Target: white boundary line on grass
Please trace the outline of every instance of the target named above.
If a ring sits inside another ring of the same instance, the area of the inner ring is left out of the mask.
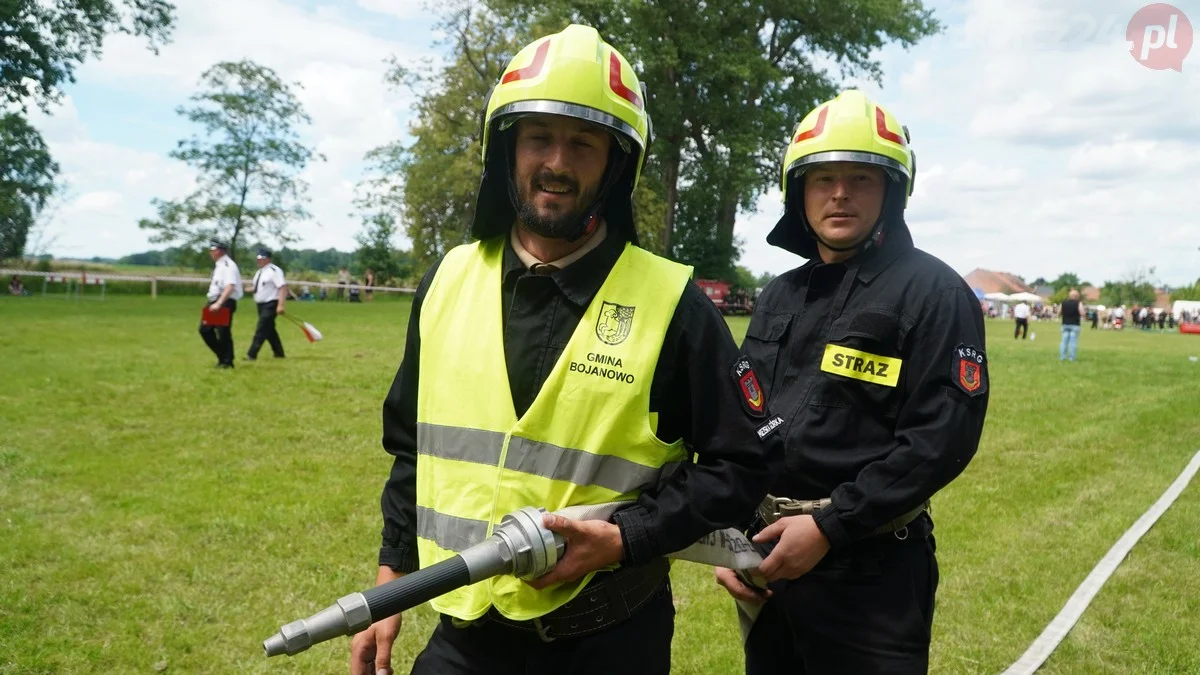
[[[1077,589],[1060,612],[1027,650],[1003,675],[1030,675],[1038,670],[1079,619],[1094,597],[1134,546],[1172,504],[1185,488],[1200,468],[1200,451],[1197,451],[1185,469],[1151,508],[1140,517],[1107,553]]]

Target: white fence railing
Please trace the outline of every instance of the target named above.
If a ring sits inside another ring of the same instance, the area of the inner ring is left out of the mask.
[[[48,272],[14,269],[0,269],[0,277],[7,281],[13,274],[24,278],[42,278],[44,283],[67,283],[69,288],[71,284],[104,286],[109,281],[133,281],[150,283],[150,295],[157,298],[157,282],[193,283],[207,285],[211,279],[203,277],[140,275],[85,271],[58,271]],[[351,285],[338,283],[297,280],[288,280],[288,287],[298,296],[304,287],[347,292]],[[416,289],[373,286],[369,290],[373,292],[402,293],[414,293]],[[365,285],[357,284],[360,293],[365,293],[368,289]],[[250,288],[251,277],[242,280],[246,288]]]

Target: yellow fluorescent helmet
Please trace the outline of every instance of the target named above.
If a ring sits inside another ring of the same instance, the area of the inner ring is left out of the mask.
[[[792,134],[782,165],[782,188],[785,205],[790,181],[800,178],[810,166],[826,162],[859,162],[883,167],[894,181],[903,182],[906,196],[911,195],[915,170],[915,157],[909,146],[908,130],[886,108],[867,98],[860,90],[847,90],[835,98],[818,106],[798,124]]]
[[[601,37],[595,29],[584,25],[572,24],[560,32],[540,39],[525,47],[510,61],[499,82],[493,89],[487,104],[482,139],[482,155],[486,165],[493,131],[505,129],[521,116],[531,114],[559,114],[588,121],[609,129],[633,160],[632,186],[636,186],[645,158],[651,130],[642,86],[628,61]]]

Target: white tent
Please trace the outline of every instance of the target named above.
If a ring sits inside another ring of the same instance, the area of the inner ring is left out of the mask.
[[[1173,302],[1171,310],[1174,317],[1178,318],[1183,311],[1187,311],[1190,313],[1195,314],[1200,313],[1200,301],[1194,301],[1178,300]]]
[[[1046,299],[1033,293],[1025,292],[1020,292],[1008,296],[1009,301],[1017,302],[1040,303],[1047,303]]]
[[[986,300],[998,302],[1006,302],[1010,300],[1010,296],[1003,293],[997,292],[987,293],[984,297]]]

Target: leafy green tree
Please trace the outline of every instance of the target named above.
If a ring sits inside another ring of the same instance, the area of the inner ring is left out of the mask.
[[[1200,300],[1200,279],[1197,279],[1195,283],[1189,287],[1185,287],[1173,290],[1170,294],[1171,301],[1182,300],[1188,300],[1193,301]]]
[[[1130,272],[1124,279],[1116,281],[1106,281],[1101,291],[1101,298],[1104,303],[1111,306],[1123,305],[1127,306],[1136,305],[1150,306],[1155,303],[1157,296],[1155,285],[1151,282],[1156,268],[1151,267],[1147,270],[1139,268]]]
[[[355,236],[359,246],[354,256],[359,270],[371,269],[376,273],[377,284],[389,280],[407,280],[413,273],[408,257],[398,250],[394,241],[398,228],[394,218],[386,213],[376,213],[364,220],[364,229]]]
[[[163,0],[20,0],[3,0],[0,8],[0,100],[24,110],[26,102],[32,97],[43,109],[60,98],[62,85],[75,81],[75,69],[86,59],[99,56],[107,36],[113,33],[124,33],[146,38],[152,51],[169,40],[175,21],[175,5]]]
[[[179,242],[194,247],[212,236],[228,240],[234,255],[239,241],[249,238],[286,243],[295,239],[289,230],[292,221],[307,219],[307,184],[297,176],[311,161],[324,159],[301,141],[295,128],[312,122],[291,89],[300,85],[283,83],[272,69],[247,60],[217,63],[201,76],[202,91],[189,98],[195,105],[191,108],[178,107],[177,112],[204,128],[204,136],[181,140],[171,156],[187,163],[201,173],[198,190],[181,201],[153,200],[159,218],[139,221],[139,227],[153,231],[151,242]]]
[[[907,47],[940,29],[920,0],[897,2],[854,0],[846,2],[751,0],[647,0],[639,3],[622,0],[491,0],[491,4],[509,17],[531,17],[539,35],[554,31],[573,21],[592,25],[631,60],[648,88],[648,104],[657,138],[652,169],[661,181],[666,208],[661,250],[703,268],[730,271],[737,252],[733,234],[737,213],[753,207],[760,193],[779,183],[779,165],[792,127],[816,104],[834,95],[842,83],[818,62],[833,62],[842,77],[857,75],[878,82],[882,74],[875,56],[886,41],[897,41]],[[712,251],[700,249],[701,242],[711,242]],[[685,243],[682,251],[676,247],[677,236]]]
[[[20,114],[8,113],[0,117],[0,260],[20,257],[24,252],[30,231],[55,191],[55,179],[59,170],[41,136]]]
[[[1080,289],[1091,285],[1089,282],[1083,281],[1074,273],[1067,272],[1060,274],[1057,278],[1047,284],[1052,286],[1056,292],[1066,289],[1068,292],[1071,288]]]

